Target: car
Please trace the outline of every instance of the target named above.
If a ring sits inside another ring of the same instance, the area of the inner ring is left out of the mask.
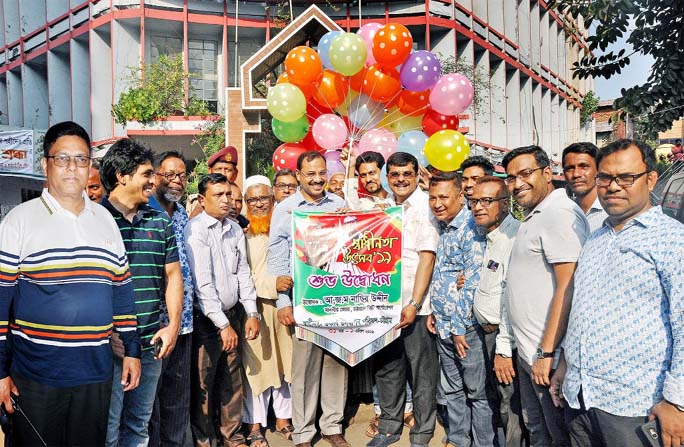
[[[671,176],[663,191],[662,196],[661,206],[664,213],[676,219],[680,222],[684,223],[684,172],[680,172]]]

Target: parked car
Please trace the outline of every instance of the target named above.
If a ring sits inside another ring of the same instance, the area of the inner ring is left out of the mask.
[[[684,223],[684,171],[676,174],[672,175],[663,191],[661,205],[664,213]]]

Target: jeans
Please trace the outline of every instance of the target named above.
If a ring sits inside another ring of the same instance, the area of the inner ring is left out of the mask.
[[[481,446],[490,446],[495,445],[495,437],[493,413],[489,403],[486,387],[487,379],[487,365],[483,331],[479,325],[473,325],[467,329],[465,336],[466,340],[470,347],[463,359],[459,358],[452,337],[438,340],[437,345],[442,371],[445,378],[445,395],[447,402],[449,428],[447,436],[449,443],[458,447]]]
[[[151,416],[157,388],[157,384],[161,373],[162,361],[154,359],[153,349],[142,351],[141,362],[141,374],[139,387],[125,393],[121,384],[122,361],[115,359],[113,376],[112,391],[107,434],[106,446],[135,447],[143,447],[148,445],[149,438],[148,431],[148,424]]]
[[[413,413],[413,405],[412,392],[409,378],[406,383],[406,396],[404,412],[407,413]],[[381,413],[380,406],[380,402],[378,392],[377,384],[373,384],[373,389],[374,411],[377,416]]]
[[[518,371],[523,418],[529,434],[531,447],[565,447],[570,445],[567,430],[564,421],[563,410],[553,404],[548,387],[537,385],[531,375],[531,367],[518,354]]]

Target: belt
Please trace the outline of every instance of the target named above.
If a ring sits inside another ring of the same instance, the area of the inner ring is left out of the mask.
[[[498,324],[480,324],[485,333],[492,333],[497,331],[499,326]]]

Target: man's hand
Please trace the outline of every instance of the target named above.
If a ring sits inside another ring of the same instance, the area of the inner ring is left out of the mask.
[[[498,382],[502,384],[509,385],[513,383],[513,379],[516,375],[515,370],[513,364],[513,359],[509,357],[504,357],[498,354],[494,356],[494,369]]]
[[[278,319],[281,324],[288,326],[295,324],[295,321],[293,311],[293,306],[288,306],[278,310],[277,313]]]
[[[429,183],[432,176],[432,174],[425,167],[421,166],[419,166],[418,173],[419,171],[419,175],[418,186],[423,190],[428,190],[429,188]]]
[[[553,402],[556,407],[564,408],[565,402],[562,390],[563,383],[567,370],[567,365],[563,354],[561,354],[558,366],[556,370],[551,378],[550,383],[550,387],[549,391]]]
[[[162,346],[160,352],[155,358],[158,360],[160,360],[169,356],[173,350],[175,346],[179,332],[179,328],[176,326],[169,325],[157,331],[150,341],[150,345],[154,345],[157,339],[161,338],[162,342]]]
[[[653,420],[657,418],[660,425],[662,441],[665,447],[679,447],[684,441],[684,412],[680,412],[674,405],[669,402],[663,400],[654,406],[649,416],[649,420]]]
[[[132,390],[138,387],[141,374],[141,364],[140,359],[131,357],[123,357],[122,367],[121,382],[124,392]]]
[[[220,335],[222,343],[222,350],[227,352],[232,350],[236,348],[238,343],[238,338],[237,334],[233,328],[230,325],[220,331]]]
[[[282,275],[277,277],[276,282],[276,288],[277,292],[286,292],[293,287],[293,281],[292,277],[286,275]]]
[[[430,333],[434,334],[437,334],[437,332],[435,324],[435,319],[433,314],[429,314],[426,320],[426,323],[427,329]]]
[[[245,336],[247,340],[253,340],[257,338],[259,334],[260,328],[259,321],[256,317],[251,317],[246,320],[245,327]]]
[[[548,386],[550,385],[550,375],[551,369],[553,362],[553,357],[548,358],[537,359],[532,366],[532,376],[534,381],[537,385]]]
[[[452,335],[453,342],[456,348],[457,354],[461,359],[465,359],[467,355],[467,352],[470,348],[469,344],[466,342],[465,335]]]
[[[401,313],[400,322],[397,324],[396,329],[402,329],[414,323],[416,317],[417,311],[416,307],[410,304],[402,309]]]
[[[10,393],[16,395],[20,395],[11,377],[8,376],[0,380],[0,403],[4,405],[6,412],[11,414],[15,411],[11,403],[10,397]]]
[[[457,279],[457,289],[462,289],[465,284],[465,276],[461,273],[459,273]]]
[[[118,332],[114,331],[111,335],[110,340],[110,345],[114,355],[115,359],[123,359],[125,355],[125,349],[122,341]]]

